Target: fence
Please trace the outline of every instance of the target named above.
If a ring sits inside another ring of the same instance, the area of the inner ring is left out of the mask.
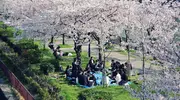
[[[34,98],[30,93],[24,86],[17,78],[10,70],[9,71],[5,64],[1,61],[0,62],[0,67],[4,73],[8,78],[14,88],[23,96],[25,100],[34,100]]]

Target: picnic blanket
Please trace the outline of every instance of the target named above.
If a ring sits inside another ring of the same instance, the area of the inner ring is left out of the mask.
[[[94,72],[96,73],[92,73],[95,77],[96,78],[96,82],[98,86],[101,85],[102,85],[102,79],[103,77],[102,72]],[[118,86],[118,84],[114,83],[111,82],[115,80],[109,79],[109,84],[110,82],[109,86]],[[84,88],[93,88],[96,86],[91,86],[91,87],[83,85],[82,85],[75,83],[78,85]],[[124,85],[128,85],[132,83],[133,82],[127,81],[129,82],[124,83]],[[71,77],[67,77],[67,79],[71,81],[73,79]]]
[[[95,76],[97,85],[102,85],[102,79],[103,77],[102,72],[95,72],[93,75]],[[109,81],[110,85],[109,83],[110,87],[112,85],[116,85],[118,84],[114,83],[111,82],[115,80],[109,79]]]
[[[97,72],[93,74],[95,76],[97,85],[101,85],[102,81],[101,83],[102,79],[102,72]]]

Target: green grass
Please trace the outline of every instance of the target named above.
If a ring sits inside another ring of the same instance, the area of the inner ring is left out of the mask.
[[[119,53],[123,55],[127,55],[128,53],[127,54],[126,50],[118,50]]]
[[[127,50],[119,50],[117,51],[121,53],[119,54],[126,55],[128,54],[128,51]],[[132,55],[134,52],[135,54],[136,50],[130,49],[129,51]]]
[[[180,66],[175,69],[179,72],[180,72]]]
[[[58,45],[62,48],[72,48],[74,46],[66,44],[65,45],[61,44],[60,44]]]
[[[82,88],[77,85],[72,85],[68,84],[68,82],[62,74],[60,74],[60,77],[56,79],[56,78],[49,76],[47,76],[48,84],[52,84],[51,85],[56,87],[60,89],[59,95],[63,96],[63,100],[79,100],[79,95],[86,92],[87,91],[91,91],[88,93],[90,93],[87,98],[87,100],[100,100],[98,99],[94,99],[94,96],[98,98],[99,97],[103,97],[101,96],[105,93],[110,94],[110,95],[112,98],[112,100],[119,100],[120,97],[123,100],[137,100],[133,98],[132,98],[128,92],[122,87],[121,86],[105,87],[97,87],[92,89],[88,89]],[[64,56],[59,59],[59,62],[64,68],[65,69],[67,65],[71,65],[73,61],[73,58],[77,56],[76,55],[74,52],[70,52],[73,54],[71,57],[67,56]],[[52,52],[48,49],[43,50],[40,46],[43,56],[42,60],[46,60],[49,61],[55,59]],[[81,55],[82,67],[85,68],[87,63],[88,63],[89,59],[88,55],[87,57],[87,52],[82,52]],[[39,65],[37,64],[31,64],[31,71],[38,73],[39,71]],[[39,45],[41,44],[38,40],[35,44]],[[109,64],[111,63],[107,62],[107,66],[111,65]],[[91,98],[93,99],[88,99],[89,96],[93,97]],[[97,94],[92,95],[91,93],[95,93]],[[102,100],[110,100],[105,98],[105,99]],[[53,74],[57,74],[57,72],[55,73],[51,73]],[[44,74],[43,76],[45,76]],[[41,77],[40,75],[39,77]],[[45,89],[47,89],[46,87]]]
[[[42,55],[43,55],[43,59],[54,59],[53,52],[50,51],[50,49],[44,49],[46,50],[41,49]]]
[[[138,100],[136,99],[131,97],[130,95],[123,87],[119,86],[103,87],[97,87],[92,89],[88,89],[82,88],[77,85],[72,85],[68,84],[68,82],[62,74],[59,75],[61,76],[57,79],[51,78],[47,79],[49,80],[48,82],[54,86],[59,87],[61,91],[60,90],[60,95],[64,97],[62,98],[65,100],[80,100],[79,97],[84,93],[90,90],[90,92],[87,96],[89,96],[86,98],[89,98],[91,96],[92,99],[86,99],[89,100],[100,100],[98,99],[94,99],[93,96],[96,97],[102,97],[103,94],[106,93],[110,94],[112,98],[112,100],[119,100],[119,98],[122,98],[122,100]],[[62,65],[64,69],[65,69],[67,65],[71,65],[74,57],[76,57],[76,54],[73,52],[70,53],[74,54],[70,57],[66,56],[61,57],[59,61],[60,65]],[[82,66],[84,69],[87,63],[88,63],[89,59],[87,55],[87,52],[82,52],[81,54]],[[107,62],[107,66],[111,64]],[[48,55],[49,57],[49,53],[44,53]],[[95,95],[91,94],[92,93],[96,93]],[[105,100],[109,100],[107,99],[102,99]]]
[[[61,57],[59,62],[60,64],[61,65],[66,68],[67,65],[71,65],[73,61],[73,60],[76,56],[75,52],[70,52],[74,55],[70,56],[63,56]],[[82,52],[81,55],[81,64],[82,68],[85,68],[89,60],[89,56],[88,58],[87,54],[88,56],[87,52]]]
[[[124,87],[120,86],[116,86],[104,87],[100,86],[95,88],[89,89],[84,90],[81,94],[84,94],[84,97],[88,98],[86,99],[89,100],[139,100],[136,98],[131,97],[129,92],[124,89]],[[109,99],[106,99],[107,98]]]
[[[43,49],[43,44],[41,40],[35,40],[34,43],[36,45],[38,45],[39,49]]]
[[[69,85],[65,78],[63,77],[58,78],[60,79],[49,79],[48,83],[49,82],[51,84],[52,84],[61,89],[60,94],[62,97],[63,95],[63,99],[66,100],[78,100],[78,96],[80,92],[84,90],[84,88],[82,88],[76,85]]]
[[[65,100],[82,100],[78,97],[82,97],[82,94],[85,98],[86,96],[86,100],[101,100],[96,98],[102,98],[102,100],[119,100],[121,97],[121,100],[138,100],[137,98],[133,98],[128,91],[125,90],[123,86],[111,86],[107,87],[97,86],[98,87],[88,89],[82,88],[77,85],[72,85],[68,84],[68,82],[64,77],[60,76],[58,79],[50,78],[49,76],[48,82],[54,86],[55,86],[61,89],[60,94],[60,95],[64,97],[62,98]],[[108,94],[108,97],[111,97],[111,99],[106,99],[107,95],[105,94]],[[136,86],[137,85],[134,85],[134,89]]]

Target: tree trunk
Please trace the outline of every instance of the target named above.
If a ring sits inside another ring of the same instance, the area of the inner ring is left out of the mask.
[[[44,39],[43,50],[47,49],[46,48],[46,41]]]
[[[54,36],[52,34],[51,38],[51,42],[52,44],[54,40]]]
[[[144,98],[145,94],[144,95],[145,90],[145,54],[144,43],[142,43],[142,47],[143,55],[143,63],[142,67],[143,73],[143,100],[145,100],[145,96]]]
[[[81,64],[81,55],[82,47],[81,49],[82,45],[78,45],[75,41],[74,43],[74,50],[76,54],[76,58],[79,62],[80,66]]]
[[[62,42],[64,46],[65,44],[65,34],[63,34],[63,41]]]
[[[89,42],[88,47],[88,57],[91,57],[91,44]]]
[[[130,52],[129,48],[128,37],[128,33],[127,35],[128,31],[129,30],[125,30],[126,39],[126,43],[128,43],[126,46],[126,50],[128,51],[128,61],[130,64]]]
[[[101,48],[100,46],[99,48],[99,60],[101,63],[102,59]]]
[[[130,62],[130,55],[129,44],[127,45],[128,57],[128,62]]]
[[[118,40],[119,43],[120,48],[122,45],[121,43],[122,41],[120,36],[118,36],[118,37],[119,42]]]
[[[143,78],[146,78],[144,77],[145,71],[145,53],[144,46],[144,42],[142,45],[143,57],[143,67],[142,65],[143,71]]]
[[[82,45],[78,45],[76,48],[76,57],[79,62],[79,65],[81,65],[81,57]]]
[[[99,40],[98,43],[99,48],[98,46],[99,55],[98,53],[99,57],[99,60],[101,63],[102,59],[102,49],[100,45],[101,45]]]

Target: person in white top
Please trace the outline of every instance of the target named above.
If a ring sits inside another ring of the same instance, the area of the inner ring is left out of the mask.
[[[116,84],[120,84],[119,83],[121,80],[121,76],[118,71],[117,74],[115,78],[116,82]]]
[[[102,82],[103,86],[107,86],[106,87],[110,85],[110,81],[108,80],[110,80],[108,76],[106,76],[106,69],[105,68],[101,71],[103,72],[102,75]]]
[[[102,78],[102,82],[103,86],[109,86],[110,85],[109,78],[109,77],[104,75]]]

